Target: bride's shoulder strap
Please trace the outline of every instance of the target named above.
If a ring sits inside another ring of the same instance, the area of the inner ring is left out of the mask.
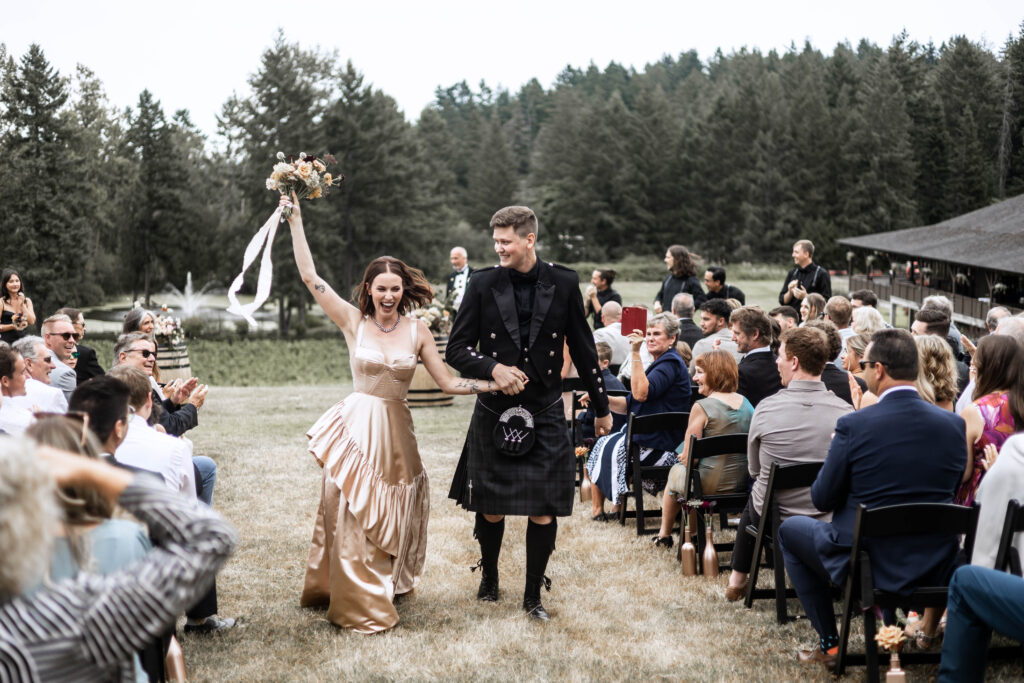
[[[416,349],[417,341],[418,319],[411,316],[407,316],[410,321],[411,333],[411,339],[414,351]]]
[[[364,327],[366,323],[367,318],[364,314],[360,320],[357,327],[356,342],[356,348],[360,348],[363,334]]]

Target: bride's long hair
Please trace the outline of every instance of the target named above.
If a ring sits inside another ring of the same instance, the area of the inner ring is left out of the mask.
[[[398,313],[402,315],[411,309],[431,302],[433,298],[433,291],[423,272],[419,269],[409,266],[402,261],[390,256],[382,256],[373,260],[367,267],[362,280],[357,289],[353,294],[353,298],[357,303],[360,310],[364,315],[372,315],[375,310],[369,290],[374,279],[381,273],[390,272],[401,277],[403,289],[403,296],[397,307]]]

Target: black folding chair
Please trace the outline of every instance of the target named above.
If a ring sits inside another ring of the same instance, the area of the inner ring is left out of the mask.
[[[849,571],[844,587],[839,646],[835,676],[843,675],[846,666],[864,664],[868,681],[879,681],[879,652],[875,641],[876,627],[874,607],[893,609],[907,606],[945,608],[949,586],[919,586],[906,596],[874,589],[870,555],[863,547],[864,539],[937,535],[963,535],[965,556],[969,560],[973,549],[979,508],[939,503],[914,503],[868,509],[862,504],[858,509],[853,532]],[[855,609],[863,614],[865,650],[863,654],[849,654],[848,647],[852,619]],[[905,664],[939,661],[940,652],[902,652],[899,659]]]
[[[702,460],[716,456],[747,452],[747,433],[739,433],[698,438],[691,434],[684,487],[686,500],[700,500],[706,503],[714,503],[713,512],[697,508],[696,549],[699,558],[702,554],[706,542],[705,515],[721,514],[723,521],[729,513],[738,514],[743,512],[748,496],[747,489],[740,493],[704,494],[699,472],[699,464]],[[731,552],[733,543],[714,543],[716,551]]]
[[[633,442],[637,435],[684,429],[689,421],[689,414],[681,412],[670,412],[641,416],[630,414],[628,419],[626,437],[627,459],[632,470],[632,488],[630,492],[634,500],[634,510],[628,510],[629,493],[621,502],[619,514],[620,524],[624,526],[626,519],[632,517],[636,518],[637,535],[656,533],[657,529],[647,530],[646,525],[646,518],[657,517],[660,521],[661,509],[645,510],[643,499],[644,490],[642,484],[644,480],[653,480],[660,483],[667,482],[670,466],[645,466],[640,463],[640,446]]]
[[[1024,531],[1024,507],[1016,499],[1010,499],[1007,504],[1007,508],[994,566],[996,570],[1008,572],[1017,576],[1022,576],[1021,560],[1017,551],[1013,544],[1015,534]]]
[[[787,614],[787,598],[796,598],[795,590],[786,588],[786,578],[783,557],[777,539],[778,529],[782,521],[778,493],[788,490],[807,488],[814,482],[823,464],[818,462],[795,464],[781,466],[774,461],[770,467],[767,485],[758,525],[751,525],[737,532],[749,534],[755,538],[755,543],[744,606],[751,609],[753,600],[775,598],[777,622],[783,624],[798,618]],[[775,589],[757,589],[756,585],[761,562],[762,549],[766,560],[771,552],[775,579]]]

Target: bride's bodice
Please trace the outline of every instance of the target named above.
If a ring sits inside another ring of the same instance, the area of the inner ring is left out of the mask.
[[[399,329],[395,330],[397,344],[385,351],[363,345],[363,333],[367,320],[365,316],[359,325],[355,344],[350,356],[354,388],[358,392],[389,400],[405,400],[417,365],[416,342],[416,333],[417,327],[415,319],[406,317],[400,324],[405,330]]]

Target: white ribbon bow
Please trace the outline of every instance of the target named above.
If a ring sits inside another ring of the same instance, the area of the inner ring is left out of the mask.
[[[245,250],[242,271],[233,281],[228,291],[229,306],[227,312],[239,315],[246,319],[251,327],[256,327],[256,322],[252,314],[262,306],[269,297],[273,270],[271,249],[278,225],[281,219],[282,208],[280,205],[254,236]],[[243,285],[245,272],[254,261],[262,248],[263,250],[255,298],[250,304],[242,305],[238,302],[236,295]]]

